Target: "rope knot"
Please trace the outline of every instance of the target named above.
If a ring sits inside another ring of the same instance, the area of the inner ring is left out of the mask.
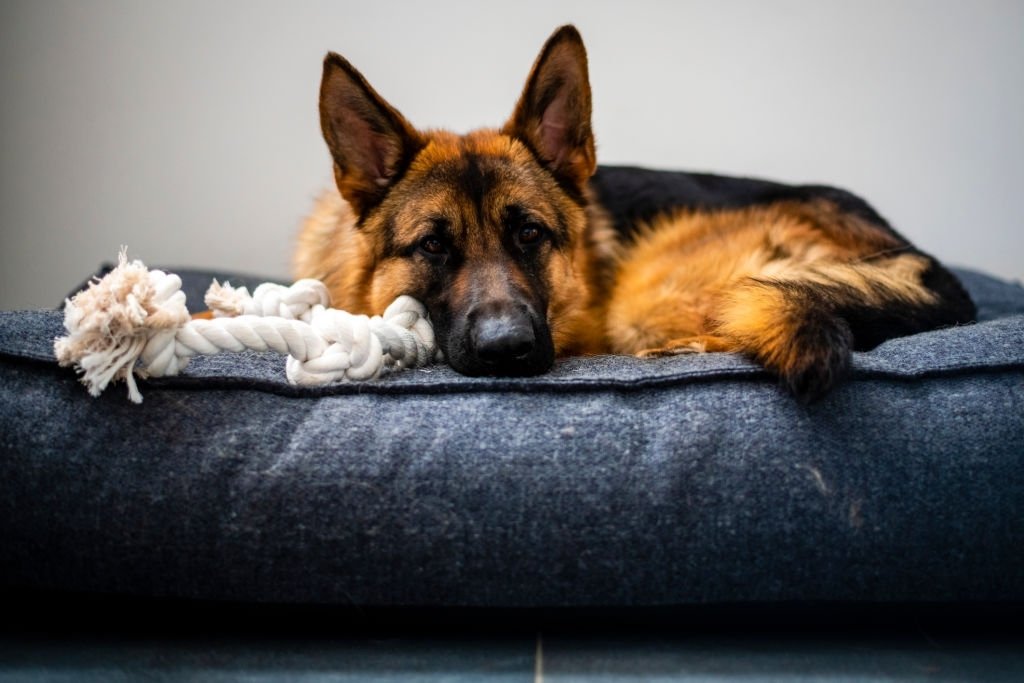
[[[302,279],[288,286],[271,283],[264,283],[257,286],[251,296],[246,287],[233,288],[228,281],[222,284],[214,280],[205,296],[205,303],[215,317],[232,317],[244,315],[252,315],[264,317],[277,317],[309,321],[310,312],[314,306],[328,307],[330,303],[330,295],[325,285],[321,281],[310,279]]]
[[[432,362],[437,354],[434,335],[423,305],[409,296],[400,296],[379,316],[354,315],[328,307],[331,300],[325,284],[305,278],[288,287],[271,283],[260,284],[253,292],[214,281],[206,295],[206,303],[215,315],[213,320],[191,320],[178,276],[148,269],[139,260],[128,262],[125,248],[120,251],[118,267],[65,303],[65,326],[69,335],[55,340],[54,349],[61,366],[75,365],[92,396],[98,396],[111,381],[126,380],[132,402],[143,401],[133,376],[172,376],[182,371],[194,355],[246,350],[273,351],[288,355],[285,374],[292,384],[319,385],[339,381],[362,381],[379,377],[385,370],[418,367]]]

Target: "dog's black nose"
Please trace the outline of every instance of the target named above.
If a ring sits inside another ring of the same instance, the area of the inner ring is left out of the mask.
[[[470,376],[530,376],[540,374],[550,369],[554,361],[553,341],[545,320],[537,315],[534,308],[526,302],[507,300],[492,301],[476,304],[463,316],[457,317],[448,328],[443,323],[436,327],[447,359],[456,371]]]
[[[509,312],[480,318],[472,328],[472,342],[476,355],[480,361],[494,365],[503,364],[526,358],[535,349],[536,339],[532,324],[526,315]]]

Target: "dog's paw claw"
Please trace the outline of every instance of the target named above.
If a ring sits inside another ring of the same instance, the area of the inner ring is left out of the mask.
[[[644,359],[668,357],[672,356],[701,353],[707,352],[706,345],[700,341],[693,341],[678,345],[673,345],[662,347],[642,350],[636,353],[636,357]]]

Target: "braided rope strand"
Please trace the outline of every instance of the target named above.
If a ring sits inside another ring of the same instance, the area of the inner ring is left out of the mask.
[[[139,261],[128,262],[123,249],[116,269],[65,303],[65,325],[69,334],[54,341],[59,364],[75,366],[92,395],[97,396],[112,380],[125,379],[132,402],[143,401],[133,376],[173,376],[183,371],[192,357],[223,352],[272,351],[286,356],[286,378],[295,385],[312,386],[341,381],[363,381],[376,378],[386,371],[423,366],[440,358],[424,305],[409,296],[400,296],[379,316],[356,315],[330,308],[327,288],[317,280],[301,280],[288,287],[271,283],[261,284],[252,292],[214,281],[205,297],[214,319],[190,319],[178,276],[147,268]]]

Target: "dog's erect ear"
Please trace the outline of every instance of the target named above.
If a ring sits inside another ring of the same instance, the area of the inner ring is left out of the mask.
[[[319,105],[322,132],[334,161],[335,176],[339,191],[360,217],[382,199],[389,186],[424,145],[422,138],[400,113],[379,96],[356,69],[345,58],[330,52],[325,59]]]
[[[591,99],[586,52],[579,32],[571,25],[560,27],[546,42],[535,63],[513,114],[502,130],[506,134],[522,139],[530,145],[556,176],[582,188],[596,169],[596,156],[591,124]]]

